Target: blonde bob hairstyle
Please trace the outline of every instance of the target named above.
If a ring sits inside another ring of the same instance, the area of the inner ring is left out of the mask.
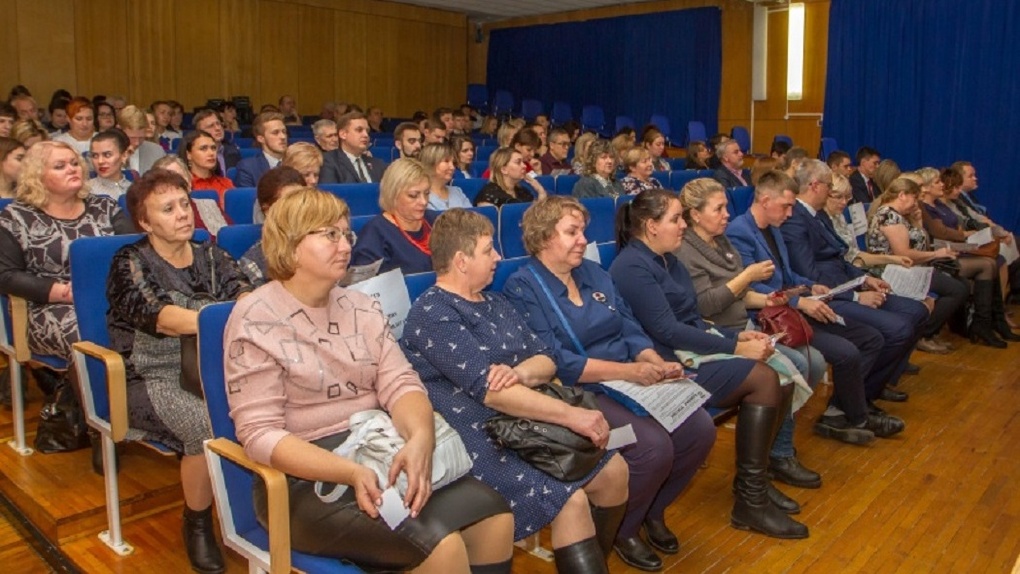
[[[350,219],[350,210],[345,202],[332,194],[309,187],[304,187],[288,194],[276,201],[267,213],[262,234],[262,246],[267,264],[268,277],[275,280],[287,280],[293,277],[297,271],[296,252],[297,246],[306,236],[319,229],[335,225],[340,218]]]
[[[77,161],[82,172],[81,177],[83,184],[76,196],[80,199],[85,199],[90,193],[90,187],[87,181],[88,177],[86,164],[80,154],[68,144],[57,141],[44,141],[31,146],[27,151],[22,162],[22,167],[15,192],[16,201],[42,209],[48,204],[49,193],[42,181],[50,156],[58,149],[63,149],[72,152],[73,156]]]
[[[388,212],[392,211],[398,194],[421,182],[430,185],[430,175],[420,161],[410,158],[401,158],[390,164],[386,169],[380,183],[379,204],[383,211]]]
[[[590,220],[590,214],[583,204],[577,199],[571,196],[550,195],[535,202],[524,213],[521,224],[525,248],[530,255],[539,255],[555,232],[555,227],[563,217],[570,213],[576,212],[580,214],[586,226]]]
[[[689,225],[693,225],[693,220],[691,214],[692,210],[702,212],[705,208],[709,198],[716,194],[721,193],[725,196],[725,189],[723,185],[713,178],[697,178],[684,185],[679,195],[679,198],[683,207],[683,216]]]
[[[298,142],[292,144],[287,147],[281,162],[284,165],[292,167],[302,173],[310,171],[319,172],[323,164],[323,154],[316,145],[306,142]]]
[[[459,251],[469,256],[473,255],[480,238],[493,236],[494,227],[488,218],[476,212],[461,208],[454,208],[445,211],[437,218],[434,224],[429,241],[432,258],[433,269],[437,275],[441,276],[449,272],[454,258]]]
[[[632,147],[622,153],[621,160],[624,167],[628,172],[632,171],[637,164],[647,157],[650,158],[651,156],[650,152],[645,147]]]

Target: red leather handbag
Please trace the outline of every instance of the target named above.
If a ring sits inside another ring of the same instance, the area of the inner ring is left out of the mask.
[[[813,329],[800,312],[786,304],[766,307],[759,312],[757,320],[763,332],[772,335],[783,333],[782,337],[777,341],[781,344],[795,348],[810,344],[813,336]]]

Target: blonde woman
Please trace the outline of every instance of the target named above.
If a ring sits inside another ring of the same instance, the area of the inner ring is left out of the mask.
[[[282,165],[292,167],[298,171],[304,179],[306,187],[315,187],[318,183],[320,170],[323,164],[323,153],[313,144],[305,142],[298,142],[288,146],[281,162]]]

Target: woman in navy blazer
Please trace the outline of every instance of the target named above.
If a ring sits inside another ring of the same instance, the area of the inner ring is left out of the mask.
[[[680,349],[703,356],[722,353],[738,357],[701,363],[698,369],[698,383],[712,394],[708,404],[714,407],[739,407],[736,432],[737,469],[734,484],[735,501],[731,516],[733,526],[780,538],[803,538],[808,536],[808,529],[785,514],[796,509],[794,504],[770,484],[767,473],[769,450],[792,402],[793,385],[780,386],[777,373],[763,362],[774,350],[768,336],[756,331],[730,332],[723,336],[709,332],[710,327],[700,316],[697,305],[697,292],[687,270],[672,253],[680,247],[686,227],[679,198],[671,191],[655,189],[641,192],[632,202],[621,207],[617,214],[618,255],[609,269],[620,293],[654,343],[656,351],[663,357],[671,357]]]

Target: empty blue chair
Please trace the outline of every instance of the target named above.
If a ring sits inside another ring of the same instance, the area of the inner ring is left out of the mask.
[[[671,172],[667,171],[657,171],[652,173],[652,177],[660,183],[663,187],[667,189],[671,189],[670,184],[670,176]]]
[[[547,192],[552,193],[552,191],[555,187],[555,177],[551,175],[538,175],[534,178]],[[531,177],[524,179],[523,183],[527,185],[531,182]]]
[[[409,297],[412,303],[427,290],[435,284],[436,280],[436,272],[426,272],[403,276],[408,291]]]
[[[734,126],[731,130],[731,136],[738,144],[742,152],[746,154],[749,153],[751,145],[751,139],[748,130],[742,126]]]
[[[601,134],[605,131],[605,117],[603,109],[597,105],[586,105],[582,107],[581,124],[583,130],[591,130]]]
[[[838,145],[835,138],[827,137],[822,137],[820,143],[819,160],[826,161],[830,154],[838,150]]]
[[[556,177],[555,184],[555,193],[558,195],[571,195],[574,187],[580,179],[580,176],[575,174],[564,174]]]
[[[256,188],[252,187],[241,187],[227,190],[224,195],[224,210],[227,215],[234,224],[249,224],[253,222],[253,212],[256,199]]]
[[[669,118],[667,116],[659,114],[653,114],[649,120],[649,124],[656,126],[659,131],[663,134],[668,144],[671,139],[671,127]]]
[[[696,178],[701,177],[696,170],[679,170],[671,172],[670,177],[670,188],[677,191],[681,190],[685,185]]]
[[[608,242],[598,243],[597,246],[600,258],[600,264],[604,269],[608,270],[614,259],[617,253],[617,246],[614,240]]]
[[[237,173],[237,169],[236,167],[232,167],[227,169],[226,177],[236,184],[236,180],[235,180]]]
[[[500,210],[498,233],[498,239],[501,249],[501,253],[504,258],[509,259],[527,255],[522,236],[521,222],[524,212],[530,207],[531,203],[513,203],[504,205]]]
[[[512,114],[514,107],[514,97],[508,90],[496,90],[493,100],[492,107],[492,114],[499,116],[508,116]]]
[[[688,122],[687,137],[687,144],[693,141],[703,141],[707,142],[708,139],[706,129],[702,121],[693,120]]]
[[[226,251],[233,259],[238,260],[246,253],[249,248],[261,239],[262,231],[262,224],[240,224],[238,225],[230,225],[222,228],[217,236],[217,245]]]
[[[486,85],[482,84],[469,84],[467,87],[466,102],[475,109],[483,112],[487,112],[489,99],[488,89]]]
[[[593,241],[597,243],[615,240],[614,226],[615,222],[616,202],[612,197],[598,197],[596,198],[584,198],[579,201],[589,210],[590,220],[586,230],[585,235],[589,242]]]
[[[521,103],[521,114],[523,118],[529,121],[533,121],[538,115],[544,114],[544,105],[540,100],[532,99],[523,99]]]
[[[790,146],[793,147],[793,142],[792,138],[787,135],[783,134],[778,134],[774,136],[773,142],[784,142]]]
[[[282,506],[274,506],[274,501],[287,499],[287,478],[281,471],[250,461],[238,442],[229,410],[224,372],[224,353],[223,334],[234,302],[210,305],[200,310],[198,332],[200,373],[213,436],[206,444],[220,525],[225,544],[248,560],[250,572],[289,573],[292,567],[308,573],[352,574],[362,572],[348,562],[299,553],[290,549],[289,510],[285,501]],[[263,528],[256,519],[252,493],[256,473],[265,483],[270,502],[269,529]]]
[[[753,202],[754,188],[750,186],[741,186],[727,189],[727,194],[731,203],[730,213],[733,218],[746,212]]]
[[[526,256],[504,259],[498,262],[492,283],[485,289],[490,291],[501,292],[508,278],[518,269],[529,261],[531,257]]]
[[[550,120],[555,125],[561,125],[573,120],[572,110],[570,104],[562,101],[554,101],[552,107]]]
[[[673,172],[674,171],[682,170],[686,169],[686,158],[669,158],[667,160]]]
[[[388,163],[393,160],[393,154],[397,151],[396,148],[390,145],[378,145],[378,144],[370,148],[370,152],[372,157],[381,159]]]
[[[492,154],[498,149],[498,145],[492,144],[494,145],[480,145],[476,147],[476,152],[474,161],[476,162],[480,161],[485,163],[485,167],[488,167],[488,162]]]
[[[264,152],[259,148],[240,148],[240,154],[242,159],[250,158],[255,157]]]
[[[363,215],[375,215],[381,213],[381,208],[378,202],[379,198],[379,182],[370,183],[338,184],[323,184],[318,187],[345,200],[350,209],[352,216]]]
[[[637,129],[633,119],[628,116],[618,115],[615,119],[615,131],[618,132],[622,129],[626,127],[626,128]]]

